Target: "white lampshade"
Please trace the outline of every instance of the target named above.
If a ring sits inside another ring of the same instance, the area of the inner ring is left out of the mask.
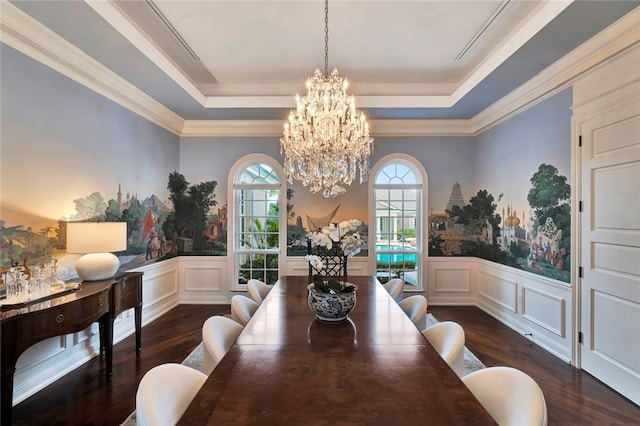
[[[68,253],[80,253],[84,255],[77,261],[75,267],[79,277],[84,281],[94,281],[112,278],[120,267],[119,259],[110,252],[126,250],[126,234],[127,226],[126,222],[68,222],[67,227],[67,238],[66,249]]]

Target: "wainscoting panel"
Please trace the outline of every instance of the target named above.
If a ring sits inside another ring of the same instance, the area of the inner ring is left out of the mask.
[[[226,256],[192,256],[181,258],[180,267],[180,303],[187,304],[225,304],[230,303],[231,295],[230,291],[232,284],[229,279],[229,258]]]
[[[427,297],[430,304],[439,305],[474,305],[476,296],[476,262],[474,258],[431,258],[424,264],[428,266],[427,273],[428,278],[425,287],[427,290]]]
[[[99,345],[99,338],[97,334],[75,345],[73,343],[75,337],[71,334],[49,338],[37,343],[26,350],[19,358],[16,365],[16,371],[14,377],[14,385],[13,404],[19,403],[80,366],[97,354],[97,349]],[[98,370],[95,374],[101,374]]]
[[[572,300],[571,287],[565,283],[477,258],[478,272],[478,292],[475,305],[487,313],[561,359],[568,362],[571,360],[572,332]]]
[[[295,256],[297,257],[287,257],[285,261],[285,275],[292,275],[299,276],[308,275],[308,264],[303,257]]]
[[[514,313],[517,313],[517,281],[501,275],[485,270],[480,270],[478,274],[478,295]]]
[[[169,310],[178,305],[179,301],[178,295],[179,281],[178,269],[180,264],[179,258],[175,258],[164,261],[156,262],[133,270],[143,272],[143,297],[142,320],[143,326],[151,322],[165,313]],[[131,310],[122,314],[119,321],[114,328],[114,342],[118,342],[135,331],[133,311]]]
[[[57,336],[41,341],[30,347],[20,356],[16,364],[16,375],[21,370],[33,368],[40,364],[46,362],[67,350],[67,336]]]
[[[368,258],[362,257],[353,257],[348,259],[348,275],[357,276],[366,275],[370,275],[370,270],[369,265]]]
[[[147,277],[145,275],[143,282],[143,305],[153,305],[161,302],[168,298],[177,295],[178,291],[177,270],[164,270],[166,271],[161,271],[154,275]]]
[[[210,265],[204,266],[184,266],[183,269],[184,278],[183,285],[181,289],[186,292],[193,291],[222,291],[222,278],[223,272],[221,268],[213,269]]]
[[[295,256],[297,257],[288,257],[285,261],[285,274],[290,275],[299,276],[308,275],[308,264],[303,257]],[[359,275],[369,275],[370,267],[368,258],[364,257],[356,257],[348,258],[348,275],[358,276]]]
[[[73,345],[76,345],[90,338],[95,335],[99,335],[99,328],[98,323],[94,323],[86,329],[82,331],[73,334]]]
[[[442,267],[444,268],[434,268],[434,287],[433,292],[438,293],[445,293],[454,292],[458,293],[462,292],[469,293],[471,290],[471,269],[466,268]]]
[[[566,337],[566,331],[565,327],[566,319],[566,300],[542,290],[522,285],[522,314],[523,318],[533,322],[562,338]]]

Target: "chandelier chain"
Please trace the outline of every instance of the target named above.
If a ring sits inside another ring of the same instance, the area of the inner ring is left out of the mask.
[[[328,22],[328,0],[325,0],[325,66],[324,75],[318,67],[306,83],[307,91],[306,96],[296,95],[296,109],[292,110],[284,126],[283,136],[280,140],[281,144],[281,153],[284,157],[283,169],[289,183],[298,180],[313,193],[320,193],[325,197],[334,197],[346,192],[345,186],[349,186],[359,173],[360,183],[367,181],[369,170],[369,157],[372,153],[373,140],[370,136],[369,127],[364,114],[356,109],[354,96],[347,93],[348,83],[335,68],[329,73],[328,60]]]
[[[324,51],[325,49],[324,65],[325,65],[324,69],[324,73],[325,77],[329,77],[328,66],[328,51],[329,35],[328,22],[329,24],[328,11],[328,0],[325,0],[325,35],[324,40],[325,44]]]

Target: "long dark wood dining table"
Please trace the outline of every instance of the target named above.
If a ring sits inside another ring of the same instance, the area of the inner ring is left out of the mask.
[[[348,280],[358,286],[356,306],[346,321],[329,323],[316,320],[308,305],[308,276],[286,276],[280,278],[233,345],[198,392],[178,424],[217,425],[439,425],[496,424],[493,419],[390,296],[375,277],[350,276]]]

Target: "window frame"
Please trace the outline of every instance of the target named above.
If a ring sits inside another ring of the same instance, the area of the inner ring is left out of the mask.
[[[377,251],[376,246],[378,230],[378,221],[385,217],[377,217],[376,206],[377,208],[376,190],[383,189],[416,189],[416,215],[415,213],[417,260],[416,264],[417,276],[417,282],[416,286],[408,284],[404,286],[405,291],[424,291],[426,280],[428,249],[428,227],[425,223],[428,217],[428,176],[422,164],[415,158],[405,154],[398,153],[388,155],[377,161],[370,174],[369,187],[369,198],[370,202],[369,213],[369,223],[374,225],[370,232],[369,251],[369,262],[372,276],[377,276]],[[410,169],[416,177],[416,184],[400,184],[396,183],[384,184],[376,184],[378,174],[387,167],[395,163],[400,164]]]
[[[226,255],[233,257],[230,263],[231,291],[246,291],[246,284],[239,283],[240,266],[238,259],[241,254],[278,254],[278,278],[282,275],[286,259],[286,225],[283,229],[282,223],[286,224],[286,199],[282,194],[286,194],[286,182],[281,165],[270,156],[262,154],[249,154],[238,160],[232,167],[228,176],[228,198],[231,202],[229,207],[230,227],[228,234],[228,246],[232,251]],[[278,219],[279,225],[278,234],[278,248],[249,250],[240,247],[240,222],[244,216],[240,216],[241,190],[262,189],[279,191],[278,198],[278,206],[279,212]],[[248,168],[257,164],[264,164],[273,170],[278,179],[278,183],[239,183],[243,172]]]

